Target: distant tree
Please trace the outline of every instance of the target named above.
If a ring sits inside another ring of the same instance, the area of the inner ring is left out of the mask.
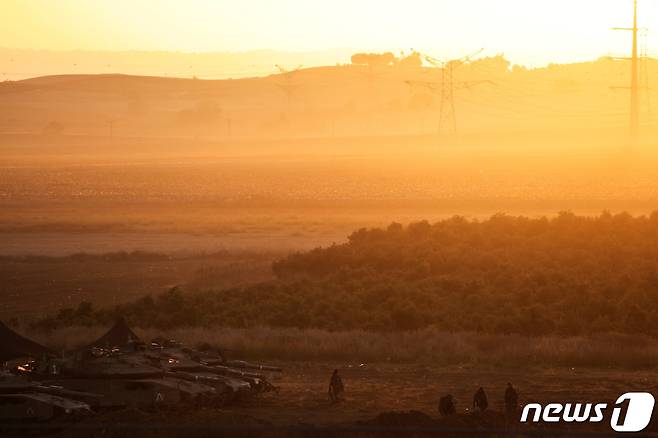
[[[505,58],[503,54],[499,54],[495,56],[481,58],[470,62],[469,65],[471,68],[488,75],[498,75],[510,72],[511,70],[511,63]]]
[[[412,51],[409,55],[403,56],[398,60],[397,65],[403,68],[412,69],[418,69],[422,67],[422,61],[421,54],[416,51]]]
[[[377,66],[381,66],[392,65],[396,59],[392,52],[386,52],[384,53],[357,53],[351,56],[351,60],[352,64],[359,65]]]
[[[189,293],[173,288],[153,298],[146,297],[108,309],[95,310],[86,302],[76,308],[61,309],[59,313],[38,322],[37,326],[46,330],[59,326],[112,321],[111,315],[123,315],[145,327],[169,328],[218,324],[230,327],[258,326],[263,325],[306,328],[382,330],[409,330],[437,326],[447,331],[478,331],[539,336],[551,333],[573,335],[618,331],[658,336],[654,321],[658,312],[658,267],[658,214],[636,217],[605,212],[597,218],[577,216],[569,211],[555,217],[534,219],[497,214],[486,220],[471,220],[458,216],[433,223],[421,221],[407,225],[393,224],[386,228],[360,229],[351,234],[345,243],[288,255],[272,264],[275,279],[238,288]]]
[[[422,317],[415,304],[405,303],[395,307],[392,312],[391,316],[397,330],[416,330],[424,326]]]

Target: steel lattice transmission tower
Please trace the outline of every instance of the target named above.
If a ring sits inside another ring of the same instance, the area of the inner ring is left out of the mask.
[[[294,93],[298,87],[293,83],[294,75],[303,67],[300,65],[295,68],[291,70],[287,69],[282,66],[277,64],[276,66],[283,78],[284,82],[278,85],[284,92],[286,94],[287,100],[288,110],[290,110],[292,102],[292,98]]]
[[[454,97],[455,86],[454,79],[454,74],[455,63],[449,60],[441,69],[442,74],[441,87],[441,98],[438,130],[441,132],[447,124],[451,129],[455,133],[457,129]]]
[[[649,83],[649,66],[648,43],[647,41],[648,37],[648,33],[647,29],[641,29],[640,57],[639,82],[639,88],[644,92],[645,102],[645,109],[650,120],[652,116],[651,99]]]
[[[493,83],[489,80],[461,81],[454,81],[455,70],[483,51],[483,48],[476,52],[463,58],[447,61],[440,61],[429,56],[425,56],[425,60],[432,65],[440,69],[441,73],[441,82],[419,81],[407,81],[407,84],[414,86],[422,86],[427,88],[432,92],[440,95],[440,111],[438,125],[438,133],[446,131],[457,132],[457,122],[455,106],[455,91],[462,89],[469,89],[473,86],[485,83]]]
[[[633,0],[633,26],[630,28],[618,27],[612,29],[617,30],[632,31],[632,48],[630,60],[631,62],[631,76],[629,90],[630,88],[630,120],[629,124],[631,137],[637,137],[639,128],[639,79],[638,34],[637,20],[638,16],[637,0]]]

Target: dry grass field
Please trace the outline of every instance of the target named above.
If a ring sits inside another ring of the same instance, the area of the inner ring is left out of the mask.
[[[425,218],[431,222],[455,215],[481,219],[500,212],[531,216],[554,215],[563,209],[594,216],[606,209],[647,215],[655,208],[658,194],[653,183],[656,158],[649,139],[628,156],[615,131],[595,134],[590,132],[525,135],[521,132],[495,135],[364,137],[304,139],[238,139],[231,141],[115,137],[111,143],[104,137],[65,135],[52,138],[35,135],[0,135],[0,228],[0,256],[65,256],[78,253],[100,254],[123,251],[150,251],[171,255],[173,260],[155,263],[69,263],[4,259],[0,266],[0,317],[25,317],[88,300],[100,305],[122,302],[144,293],[157,293],[172,285],[197,283],[198,272],[210,267],[218,273],[204,280],[204,287],[219,288],[270,278],[270,260],[286,253],[344,242],[349,233],[362,227],[384,227],[393,222],[407,223]],[[194,255],[228,251],[240,260],[207,261]],[[244,253],[255,255],[255,261],[245,261]]]
[[[224,351],[227,356],[244,358],[255,361],[298,363],[340,363],[342,367],[356,367],[361,364],[413,364],[438,367],[469,367],[515,369],[519,367],[614,370],[658,370],[658,346],[653,338],[639,335],[609,333],[584,336],[563,336],[557,335],[529,337],[518,335],[485,334],[472,332],[450,333],[434,329],[382,333],[357,330],[336,330],[255,327],[242,329],[220,327],[170,329],[136,329],[137,334],[146,341],[161,336],[178,340],[190,346],[210,344]],[[85,345],[103,333],[106,327],[73,327],[59,329],[46,333],[23,327],[23,332],[58,351],[66,351]]]
[[[522,404],[532,402],[603,400],[612,400],[627,391],[656,391],[658,374],[654,371],[640,372],[591,370],[586,368],[538,368],[523,366],[504,368],[422,365],[370,364],[364,366],[329,363],[295,364],[286,364],[286,370],[275,382],[281,389],[278,394],[269,395],[263,400],[235,408],[234,412],[252,415],[279,425],[304,423],[321,425],[326,424],[346,423],[370,419],[382,412],[416,410],[438,417],[437,404],[440,396],[450,393],[456,398],[458,412],[469,412],[473,394],[480,385],[488,391],[491,409],[503,411],[503,395],[506,382],[512,382],[518,388]],[[326,388],[331,371],[338,366],[346,385],[346,402],[331,406],[326,397]]]
[[[276,253],[248,253],[244,252],[172,257],[160,254],[132,257],[122,253],[106,253],[101,257],[75,256],[71,258],[25,257],[0,257],[0,318],[23,320],[47,314],[65,307],[75,307],[82,301],[90,302],[95,306],[113,305],[149,294],[157,294],[172,287],[181,286],[191,292],[213,288],[229,288],[272,278],[270,266]],[[104,236],[107,242],[112,240],[112,236]],[[93,252],[92,246],[81,246]],[[46,250],[35,254],[49,254]],[[118,245],[118,241],[112,241],[112,245]]]
[[[472,413],[471,402],[474,391],[481,385],[487,391],[491,410],[502,413],[504,386],[511,381],[519,392],[521,404],[532,402],[548,403],[554,401],[571,402],[603,401],[611,403],[625,391],[658,391],[658,350],[653,339],[634,336],[606,335],[595,337],[561,337],[525,338],[518,336],[490,336],[473,333],[449,334],[431,330],[408,333],[379,334],[355,331],[349,332],[263,328],[242,330],[217,328],[176,330],[163,334],[190,343],[208,341],[225,349],[226,354],[263,361],[280,366],[285,370],[281,373],[268,373],[268,377],[280,390],[221,409],[209,407],[172,413],[116,412],[96,417],[85,423],[94,428],[101,424],[111,437],[113,423],[139,425],[154,433],[179,433],[178,428],[199,428],[211,433],[214,427],[244,427],[351,426],[374,418],[383,412],[418,410],[438,419],[437,404],[440,396],[450,393],[456,398],[458,413]],[[88,328],[71,327],[50,334],[34,333],[33,338],[53,347],[68,348],[85,343],[102,332],[104,327]],[[328,379],[333,369],[338,369],[346,386],[345,401],[331,405],[327,396]],[[152,330],[136,330],[145,339],[163,333]]]
[[[224,410],[210,407],[159,412],[118,411],[97,416],[65,430],[64,436],[92,436],[102,431],[103,436],[125,436],[138,431],[143,436],[317,436],[326,432],[309,429],[315,427],[352,427],[361,422],[372,420],[382,413],[418,410],[438,420],[437,404],[440,396],[450,393],[455,397],[458,412],[466,414],[462,428],[468,428],[473,392],[482,385],[487,392],[490,406],[489,417],[502,417],[504,385],[511,381],[519,391],[519,403],[561,401],[603,401],[612,402],[621,394],[628,391],[656,391],[657,372],[600,371],[587,369],[514,367],[507,369],[480,367],[380,364],[347,367],[343,364],[321,362],[315,363],[296,363],[280,363],[285,369],[282,374],[269,377],[280,390],[241,402]],[[327,395],[327,383],[332,370],[338,367],[343,378],[346,390],[344,402],[330,404]],[[306,432],[283,433],[274,427],[287,428],[303,427]],[[492,436],[486,429],[470,430],[474,436]],[[588,431],[588,424],[571,430],[576,434]],[[553,429],[544,435],[554,436],[557,430]],[[329,436],[346,436],[334,432]],[[384,436],[392,436],[390,428]],[[440,436],[472,436],[461,434]],[[370,436],[362,433],[355,436]],[[259,430],[260,434],[249,429]]]

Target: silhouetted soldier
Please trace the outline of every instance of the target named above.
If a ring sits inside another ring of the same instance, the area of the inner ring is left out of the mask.
[[[344,386],[341,378],[338,374],[337,368],[333,373],[330,380],[329,387],[329,391],[328,391],[330,399],[334,403],[338,401],[342,398],[342,394],[344,391]]]
[[[508,383],[506,388],[504,397],[506,414],[509,419],[513,418],[517,411],[518,407],[518,393],[513,387],[511,383]]]
[[[488,406],[488,402],[486,394],[483,388],[481,386],[476,392],[474,395],[473,402],[473,408],[479,408],[481,412],[486,410]]]
[[[450,394],[440,398],[439,403],[439,413],[443,416],[453,415],[456,414],[456,408],[453,396]]]

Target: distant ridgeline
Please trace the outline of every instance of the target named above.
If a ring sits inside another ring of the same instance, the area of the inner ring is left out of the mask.
[[[135,70],[130,66],[147,64],[159,57],[136,53],[110,64],[103,55],[84,65],[75,58],[81,54],[70,52],[62,63],[45,71],[71,74],[0,82],[3,106],[0,110],[0,133],[26,133],[52,136],[181,137],[221,140],[231,138],[334,137],[436,134],[443,104],[455,103],[456,109],[455,124],[441,126],[446,131],[485,132],[624,127],[628,124],[628,94],[610,89],[611,85],[626,85],[628,62],[611,58],[572,64],[555,64],[533,69],[512,64],[501,55],[479,58],[458,63],[431,65],[417,52],[397,57],[390,53],[375,54],[355,53],[350,64],[328,65],[319,61],[327,57],[306,59],[289,55],[278,59],[279,69],[260,55],[255,62],[230,57],[228,66],[219,59],[200,55],[177,59],[169,70]],[[641,112],[647,115],[652,94],[656,98],[656,90],[643,82]],[[655,71],[658,61],[649,58],[642,66],[642,72]],[[16,56],[16,62],[32,65],[28,58]],[[42,63],[51,58],[36,51]],[[199,64],[224,67],[199,69]],[[441,65],[455,74],[443,75]],[[446,86],[454,100],[446,101]],[[642,124],[654,124],[647,118]],[[142,76],[119,75],[115,72]]]
[[[658,335],[658,212],[646,217],[605,214],[594,218],[562,213],[556,217],[535,219],[497,215],[485,221],[471,221],[458,216],[435,223],[419,222],[404,226],[395,223],[384,229],[359,230],[352,234],[347,243],[291,255],[273,264],[276,280],[243,288],[190,294],[176,288],[155,297],[145,297],[125,305],[96,310],[87,302],[76,309],[63,309],[55,316],[41,320],[37,325],[45,329],[66,325],[106,323],[118,315],[124,315],[135,325],[146,327],[225,326],[237,327],[264,326],[340,329],[393,330],[412,330],[431,326],[448,331],[480,331],[490,333],[557,334],[582,334],[612,331]]]

